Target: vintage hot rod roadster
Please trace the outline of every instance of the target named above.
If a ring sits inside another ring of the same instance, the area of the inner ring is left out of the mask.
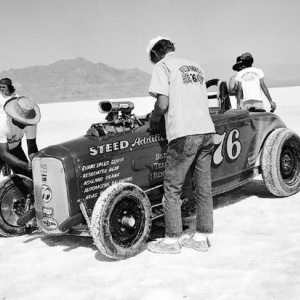
[[[94,124],[88,129],[86,135],[70,141],[48,147],[38,152],[33,161],[33,181],[20,175],[11,175],[4,178],[0,184],[0,234],[8,236],[27,233],[33,220],[37,221],[37,226],[47,234],[68,234],[77,226],[81,224],[86,227],[100,251],[108,257],[115,259],[123,259],[134,255],[140,251],[149,238],[152,221],[163,216],[161,199],[163,192],[163,183],[167,143],[164,132],[151,132],[147,117],[138,117],[133,114],[134,104],[128,101],[113,102],[109,101],[100,101],[99,110],[107,115],[106,122]],[[231,109],[226,83],[218,80],[207,81],[207,86],[216,84],[219,89],[217,94],[211,97],[216,97],[218,105],[210,110],[216,128],[215,145],[211,166],[213,194],[216,195],[243,185],[261,173],[268,190],[274,195],[282,197],[297,193],[300,189],[300,138],[296,133],[286,127],[282,120],[274,113]],[[182,195],[183,209],[193,198],[193,180],[188,173]]]

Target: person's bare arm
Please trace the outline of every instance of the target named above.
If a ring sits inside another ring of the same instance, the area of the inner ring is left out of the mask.
[[[151,119],[154,121],[159,122],[161,117],[162,116],[163,116],[168,109],[169,103],[169,98],[168,96],[159,94],[158,96],[157,94],[157,99],[155,103],[154,109],[151,114]]]
[[[27,163],[19,159],[8,151],[8,144],[6,143],[0,143],[0,155],[3,161],[4,161],[10,165],[13,166],[17,167],[30,171],[31,169],[31,163]]]
[[[276,105],[274,101],[273,103],[273,101],[270,94],[268,89],[265,83],[263,78],[260,79],[260,84],[261,88],[263,91],[269,102],[271,106],[271,112],[274,112],[276,108]]]
[[[28,156],[30,158],[30,162],[31,161],[35,153],[38,152],[38,148],[36,143],[36,139],[27,139]]]
[[[229,95],[234,96],[236,95],[237,91],[237,81],[235,80],[235,76],[232,76],[230,79],[228,86],[228,89]]]

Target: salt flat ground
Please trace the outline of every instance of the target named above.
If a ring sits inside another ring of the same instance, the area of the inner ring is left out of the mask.
[[[283,199],[271,196],[260,177],[245,186],[214,198],[214,233],[210,238],[212,245],[208,253],[201,253],[185,248],[177,255],[160,255],[151,253],[146,250],[134,257],[121,261],[113,261],[100,254],[90,237],[28,235],[11,238],[0,238],[0,300],[25,299],[66,299],[75,300],[79,299],[124,300],[174,300],[183,299],[196,300],[200,299],[211,300],[262,300],[266,299],[291,300],[300,300],[300,193]],[[39,126],[38,144],[41,148],[83,135],[92,123],[105,120],[97,109],[98,101],[49,104],[41,105],[42,120]],[[276,112],[289,127],[300,134],[300,87],[270,89],[271,94],[278,107]],[[147,113],[152,109],[153,99],[147,97],[132,99],[136,106],[135,112],[139,115]]]

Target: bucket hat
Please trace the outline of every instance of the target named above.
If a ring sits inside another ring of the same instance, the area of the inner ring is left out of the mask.
[[[29,125],[33,125],[37,124],[40,120],[41,116],[40,110],[38,106],[34,101],[29,98],[24,96],[19,96],[21,97],[14,97],[7,101],[4,106],[4,110],[9,116],[18,121],[24,124]]]

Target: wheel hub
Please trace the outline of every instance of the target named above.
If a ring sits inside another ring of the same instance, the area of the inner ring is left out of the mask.
[[[1,205],[1,210],[3,218],[8,224],[14,226],[18,226],[17,221],[19,217],[23,215],[27,208],[27,202],[31,200],[32,195],[29,193],[24,192],[20,192],[17,188],[12,188],[7,192],[3,198]]]
[[[293,173],[295,167],[295,163],[293,154],[290,149],[285,149],[281,157],[280,166],[282,174],[283,179],[286,179],[290,177]]]
[[[7,197],[5,198],[2,204],[2,214],[5,221],[9,224],[15,226],[17,226],[17,220],[21,214],[22,215],[24,212],[24,204],[25,200],[23,199],[17,198],[19,199],[10,199]]]
[[[15,199],[13,202],[13,209],[14,213],[18,216],[22,215],[24,213],[25,205],[25,199]]]
[[[124,247],[131,247],[139,237],[141,233],[141,225],[143,222],[144,211],[140,206],[137,200],[133,198],[124,198],[116,205],[111,215],[110,224],[110,231],[114,241],[118,244]]]
[[[135,220],[133,216],[124,216],[121,221],[122,225],[125,227],[129,228],[133,228],[135,224]]]
[[[285,172],[287,172],[291,170],[292,164],[292,160],[290,156],[286,155],[285,154],[282,160],[282,167]]]

